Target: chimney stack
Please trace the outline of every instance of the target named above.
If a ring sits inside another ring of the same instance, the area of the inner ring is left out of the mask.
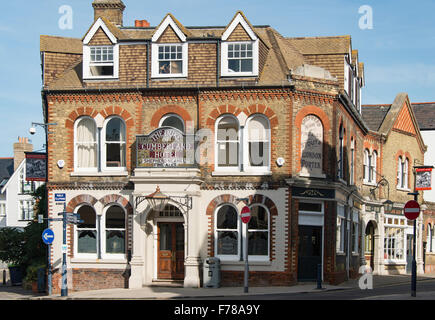
[[[14,172],[25,158],[25,152],[32,152],[33,150],[33,145],[28,142],[28,138],[26,138],[18,137],[18,142],[14,143],[13,147],[14,153]]]
[[[125,6],[122,0],[94,0],[92,4],[94,11],[94,22],[100,17],[105,17],[115,25],[119,27],[119,26],[123,26],[123,13]]]
[[[135,20],[135,27],[150,27],[150,23],[146,20]]]

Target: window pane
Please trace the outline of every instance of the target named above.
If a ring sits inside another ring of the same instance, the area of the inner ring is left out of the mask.
[[[238,140],[238,132],[239,128],[238,123],[236,119],[232,117],[225,117],[220,120],[218,126],[217,139],[220,141],[226,141],[230,140],[233,141]]]
[[[321,212],[322,210],[322,205],[319,203],[312,203],[300,202],[299,205],[299,211],[304,211]]]
[[[253,69],[252,64],[252,59],[244,59],[242,60],[241,61],[241,72],[252,72]]]
[[[237,212],[234,207],[227,205],[221,207],[218,211],[217,216],[217,228],[220,229],[237,229],[237,219],[238,217]]]
[[[251,218],[248,225],[249,230],[253,229],[258,230],[268,230],[268,213],[264,207],[260,206],[256,205],[258,206],[253,206],[251,209]]]
[[[113,118],[107,123],[106,128],[106,141],[125,141],[125,126],[122,120],[118,118]]]
[[[101,66],[95,65],[97,66],[90,66],[90,72],[92,76],[113,76],[114,74],[114,69],[113,65],[111,66]]]
[[[106,213],[106,228],[112,228],[121,229],[125,228],[125,217],[124,210],[120,207],[115,205],[109,208]]]
[[[106,252],[109,253],[125,253],[125,231],[115,230],[111,231],[106,231]]]
[[[167,126],[178,129],[179,130],[182,132],[184,132],[184,123],[181,119],[176,116],[167,116],[162,123],[161,126]]]
[[[97,244],[96,238],[96,234],[97,234],[95,230],[85,230],[81,231],[78,231],[78,249],[77,249],[79,253],[96,253],[96,246],[97,248],[96,242]]]
[[[171,64],[171,73],[174,74],[178,74],[182,73],[182,61],[172,61]]]
[[[77,228],[87,228],[91,229],[96,227],[96,216],[95,212],[92,207],[88,206],[83,206],[76,212],[80,215],[80,219],[83,220],[83,223],[79,224]]]
[[[160,61],[159,64],[159,74],[166,74],[170,73],[170,62],[168,61]]]
[[[109,167],[125,167],[125,143],[107,143],[106,146],[106,166]]]
[[[236,166],[238,165],[239,155],[239,146],[238,142],[229,142],[225,143],[218,143],[218,166]]]
[[[228,61],[228,70],[231,72],[240,72],[240,60],[230,59]]]
[[[268,232],[249,232],[248,235],[248,254],[251,255],[268,255]]]
[[[218,239],[217,240],[217,254],[237,255],[238,253],[238,232],[236,231],[218,231],[217,234]]]

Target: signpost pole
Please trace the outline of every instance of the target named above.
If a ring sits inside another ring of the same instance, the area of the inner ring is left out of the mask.
[[[68,296],[67,279],[67,269],[66,254],[66,250],[64,250],[66,245],[66,229],[67,223],[66,218],[67,220],[66,209],[66,205],[64,202],[64,210],[62,219],[63,225],[63,248],[62,246],[63,251],[62,270],[62,279],[61,296]]]
[[[245,223],[245,235],[246,239],[244,245],[244,258],[245,262],[244,281],[244,293],[248,293],[249,289],[249,271],[248,252],[248,223]]]
[[[51,244],[49,244],[48,247],[48,295],[51,296],[52,294],[52,274],[51,257]]]
[[[406,217],[411,220],[414,220],[413,231],[413,251],[412,266],[411,289],[411,296],[416,297],[417,274],[416,253],[416,243],[417,223],[417,219],[420,213],[420,207],[417,201],[418,197],[418,192],[414,192],[412,193],[408,193],[408,195],[413,195],[414,199],[407,202],[404,207],[404,212]]]

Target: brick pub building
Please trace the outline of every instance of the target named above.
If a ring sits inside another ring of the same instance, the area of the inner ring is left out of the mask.
[[[134,27],[123,26],[123,13],[125,6],[121,0],[95,0],[92,4],[96,18],[82,39],[41,36],[44,117],[47,123],[55,123],[48,138],[48,169],[49,215],[54,218],[64,208],[54,199],[55,193],[65,193],[67,211],[81,214],[82,224],[68,226],[68,246],[69,288],[75,290],[121,287],[133,288],[165,281],[181,281],[186,288],[202,286],[203,259],[211,256],[220,258],[223,286],[243,284],[243,243],[249,238],[250,285],[291,285],[299,281],[314,280],[321,264],[323,281],[338,283],[357,274],[361,259],[361,225],[360,218],[364,136],[369,132],[361,117],[360,100],[364,69],[349,36],[298,38],[286,38],[269,26],[253,26],[241,11],[221,26],[186,27],[170,14],[166,15],[158,26],[152,27],[144,20],[137,20]],[[50,225],[56,235],[52,248],[53,292],[60,290],[62,225],[56,221]],[[164,208],[153,208],[145,197],[158,191],[171,198]],[[246,234],[237,215],[245,204],[251,208],[252,217]]]

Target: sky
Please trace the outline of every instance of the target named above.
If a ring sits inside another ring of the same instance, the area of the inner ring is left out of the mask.
[[[134,20],[148,20],[152,26],[158,25],[167,13],[172,13],[184,26],[226,26],[238,10],[242,10],[252,25],[270,25],[285,37],[351,35],[352,47],[359,51],[359,60],[365,64],[365,86],[362,92],[362,104],[391,104],[398,92],[407,92],[411,102],[422,102],[435,101],[435,21],[433,17],[435,1],[431,0],[408,1],[400,0],[243,0],[169,0],[163,1],[123,0],[126,7],[124,14],[124,26],[134,26]],[[32,140],[35,151],[42,151],[45,140],[44,128],[37,125],[35,135],[28,134],[32,122],[42,123],[41,78],[41,64],[39,48],[39,35],[49,35],[82,38],[93,22],[92,0],[23,0],[19,1],[2,1],[2,9],[0,13],[0,116],[0,157],[13,157],[13,143],[18,142],[18,137],[27,137]],[[65,6],[72,8],[71,25],[64,25],[66,11],[60,10]]]

